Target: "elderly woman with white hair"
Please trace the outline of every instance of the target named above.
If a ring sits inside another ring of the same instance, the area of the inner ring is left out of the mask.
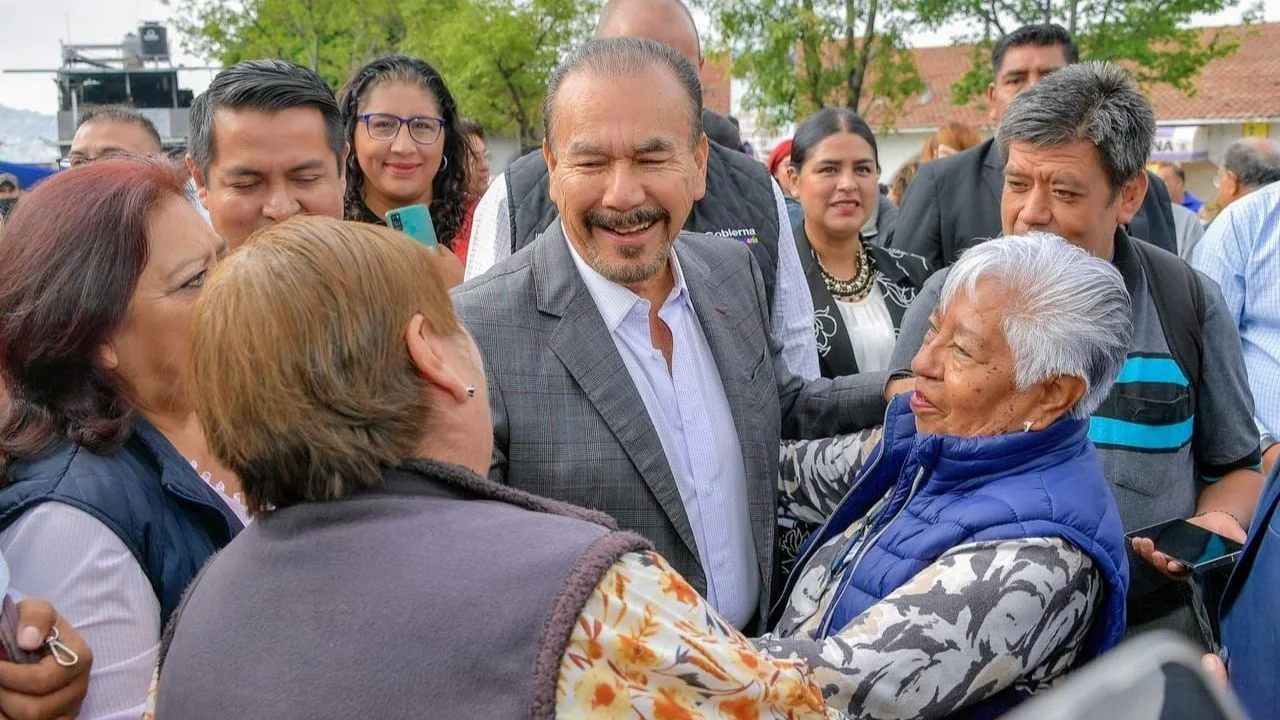
[[[809,541],[771,622],[774,631],[756,642],[773,656],[803,658],[813,667],[828,704],[860,718],[995,717],[1065,673],[1114,646],[1123,637],[1128,569],[1119,513],[1088,433],[1089,417],[1107,395],[1124,362],[1132,331],[1130,299],[1119,272],[1108,263],[1049,234],[1004,237],[972,248],[951,269],[925,341],[911,366],[918,378],[914,394],[897,396],[886,413],[883,435],[827,521]],[[830,464],[833,454],[819,450],[804,455]]]

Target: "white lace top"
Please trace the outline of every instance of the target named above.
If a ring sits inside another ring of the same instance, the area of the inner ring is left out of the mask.
[[[243,525],[248,526],[252,520],[244,501],[243,492],[228,494],[225,483],[213,479],[212,474],[208,471],[201,471],[196,460],[189,460],[192,467],[203,481],[216,492],[241,521]]]

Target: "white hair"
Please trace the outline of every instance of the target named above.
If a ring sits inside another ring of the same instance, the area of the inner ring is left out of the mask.
[[[938,310],[944,310],[960,291],[973,298],[980,279],[990,279],[1013,296],[1002,310],[1001,326],[1015,362],[1015,382],[1019,391],[1056,376],[1075,376],[1085,381],[1085,393],[1068,414],[1075,419],[1087,419],[1103,402],[1126,360],[1132,337],[1131,301],[1122,276],[1112,264],[1096,257],[1052,234],[1032,233],[1025,236],[1008,236],[984,242],[966,251],[952,267],[943,287]]]

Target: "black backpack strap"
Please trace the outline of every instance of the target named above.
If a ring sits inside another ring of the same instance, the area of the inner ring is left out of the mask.
[[[1166,341],[1175,360],[1188,379],[1193,409],[1197,407],[1195,394],[1200,378],[1203,354],[1203,325],[1205,317],[1205,298],[1203,285],[1197,273],[1180,257],[1139,240],[1130,240],[1141,263],[1151,295],[1158,312]]]

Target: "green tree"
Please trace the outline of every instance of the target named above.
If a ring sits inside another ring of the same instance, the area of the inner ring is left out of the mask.
[[[766,124],[775,127],[798,119],[819,108],[838,103],[871,117],[884,127],[890,127],[907,99],[924,88],[905,40],[916,24],[909,0],[698,0],[697,4],[711,15],[719,32],[721,48],[730,54],[734,74],[750,83],[743,106],[759,111]]]
[[[338,88],[353,71],[367,60],[396,48],[404,38],[404,24],[398,0],[269,0],[164,0],[175,9],[173,21],[183,40],[184,49],[207,60],[227,65],[250,59],[279,58],[290,60],[314,69],[333,87]]]
[[[538,146],[542,136],[542,99],[549,78],[564,52],[589,37],[599,4],[591,0],[402,0],[407,33],[402,44],[405,51],[424,57],[442,72],[464,113],[479,120],[491,132],[516,134],[523,148]]]
[[[960,106],[983,94],[993,78],[989,55],[994,40],[1024,24],[1056,22],[1070,31],[1085,59],[1124,62],[1144,85],[1167,83],[1189,94],[1195,93],[1194,79],[1209,61],[1231,54],[1238,46],[1238,34],[1229,30],[1205,30],[1188,27],[1194,16],[1216,13],[1239,6],[1241,0],[917,0],[916,11],[925,27],[974,27],[976,31],[957,35],[956,42],[975,42],[971,55],[973,65],[953,88],[953,102]],[[1256,5],[1245,13],[1246,23],[1254,19],[1261,10]]]

